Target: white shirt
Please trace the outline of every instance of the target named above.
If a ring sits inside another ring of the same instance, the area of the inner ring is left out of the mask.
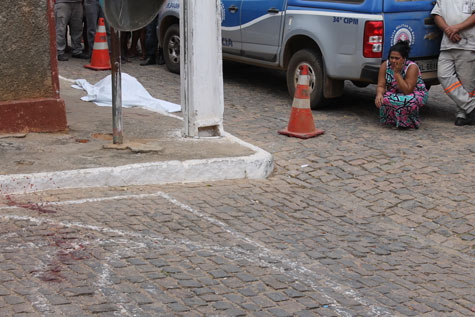
[[[450,26],[461,23],[475,13],[475,0],[437,0],[436,4],[430,14],[442,16],[446,22]],[[444,32],[440,50],[458,49],[475,51],[475,26],[462,31],[459,33],[462,38],[458,43],[451,42]]]

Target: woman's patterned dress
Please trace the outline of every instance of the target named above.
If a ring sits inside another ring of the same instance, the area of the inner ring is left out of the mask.
[[[382,124],[391,125],[404,128],[418,128],[420,124],[419,115],[419,109],[427,102],[428,96],[428,92],[422,79],[421,76],[420,70],[415,88],[412,94],[406,95],[399,90],[396,80],[388,60],[386,74],[386,91],[383,97],[383,103],[380,108],[380,121]],[[415,64],[414,62],[407,60],[402,71],[402,76],[405,80],[407,70],[410,65]]]

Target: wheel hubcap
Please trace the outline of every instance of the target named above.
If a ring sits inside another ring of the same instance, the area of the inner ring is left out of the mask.
[[[295,87],[297,86],[299,74],[300,74],[300,68],[305,65],[308,67],[309,85],[309,90],[310,94],[311,94],[315,87],[316,79],[315,72],[311,65],[307,63],[300,63],[296,69],[294,76]]]
[[[179,36],[173,35],[175,36],[170,37],[168,47],[168,52],[171,63],[172,62],[177,64],[180,60],[180,40]]]

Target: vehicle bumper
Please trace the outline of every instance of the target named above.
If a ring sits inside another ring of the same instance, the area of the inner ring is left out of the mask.
[[[361,73],[360,77],[362,81],[370,82],[371,83],[376,84],[378,80],[379,68],[378,66],[370,65],[365,65],[362,70]]]

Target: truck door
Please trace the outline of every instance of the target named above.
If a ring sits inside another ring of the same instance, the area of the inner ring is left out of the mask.
[[[287,0],[243,0],[242,6],[241,19],[242,48],[244,56],[269,61],[277,61],[277,56],[278,48],[280,44],[283,24],[286,4]]]
[[[387,59],[388,54],[390,47],[396,43],[399,39],[409,40],[411,44],[411,50],[409,58],[418,64],[424,80],[430,81],[437,78],[437,59],[439,52],[442,33],[436,25],[433,18],[430,13],[434,5],[435,0],[384,0],[384,4],[383,8],[384,14],[384,36],[383,59]]]
[[[242,0],[221,0],[222,8],[221,12],[222,16],[222,49],[224,53],[239,55],[241,54],[241,31],[240,26],[241,22],[241,12]]]

